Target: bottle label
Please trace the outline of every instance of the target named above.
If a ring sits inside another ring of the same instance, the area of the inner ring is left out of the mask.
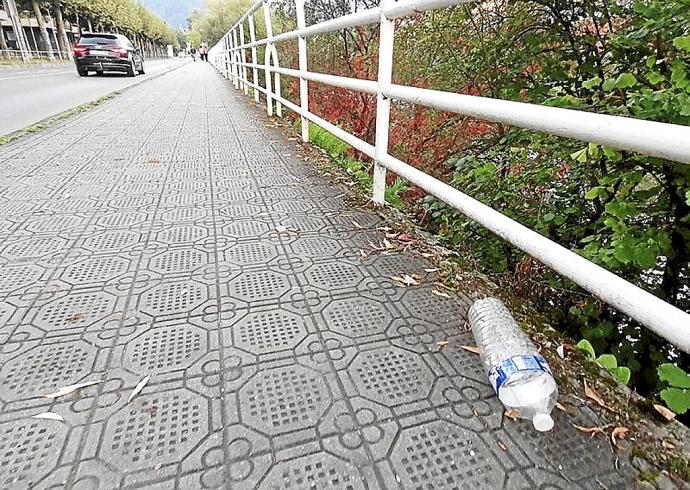
[[[540,355],[523,355],[513,357],[505,360],[490,369],[488,375],[490,381],[496,393],[498,393],[503,383],[516,373],[522,371],[544,371],[551,375],[551,371],[544,358]]]

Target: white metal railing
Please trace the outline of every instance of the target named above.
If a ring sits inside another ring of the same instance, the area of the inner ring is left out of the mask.
[[[382,0],[380,6],[309,26],[305,25],[304,0],[295,0],[297,29],[274,36],[268,0],[257,0],[209,52],[209,59],[218,70],[246,93],[252,88],[257,102],[261,92],[266,96],[267,114],[272,115],[274,102],[279,116],[282,104],[301,116],[303,141],[308,141],[308,122],[317,124],[374,160],[373,202],[384,205],[385,177],[387,169],[415,184],[614,307],[643,324],[685,352],[690,354],[690,315],[463,193],[398,159],[388,153],[390,99],[397,100],[584,141],[690,164],[690,128],[683,126],[453,93],[391,84],[394,29],[393,19],[473,1],[471,0]],[[380,24],[378,71],[377,82],[309,72],[306,39],[312,36],[375,23]],[[308,80],[377,95],[377,105],[375,146],[366,142],[308,111]],[[298,41],[299,70],[279,67],[275,43],[293,39]],[[281,96],[280,74],[300,78],[300,107]],[[254,13],[263,8],[267,35],[262,39],[256,39]],[[257,62],[257,46],[265,46],[264,65]],[[264,70],[265,88],[259,85],[258,70]],[[249,25],[249,41],[245,40],[244,23]],[[251,64],[246,61],[246,49],[251,49]],[[252,82],[247,77],[247,69],[252,70]]]

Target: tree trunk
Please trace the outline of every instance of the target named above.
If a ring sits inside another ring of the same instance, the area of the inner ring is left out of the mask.
[[[4,51],[8,50],[8,46],[5,39],[4,29],[0,25],[0,50]]]
[[[89,32],[93,32],[93,29],[91,19],[88,19],[88,24]]]
[[[62,11],[59,5],[56,5],[54,9],[54,18],[57,25],[58,37],[58,41],[60,48],[61,52],[65,54],[65,56],[69,57],[70,49],[70,44],[67,35],[64,21]]]
[[[16,6],[15,0],[2,0],[4,10],[9,16],[15,36],[17,40],[18,50],[20,51],[22,60],[26,62],[31,59],[30,49],[28,41],[21,25]]]
[[[45,45],[45,50],[48,54],[48,58],[53,61],[54,57],[51,40],[46,27],[45,21],[40,9],[39,2],[36,0],[31,0],[32,7],[34,12],[34,15],[38,23],[41,36]]]

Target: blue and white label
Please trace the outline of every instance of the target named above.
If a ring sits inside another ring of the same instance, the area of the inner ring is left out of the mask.
[[[498,393],[503,383],[516,373],[522,371],[543,371],[551,374],[550,368],[543,357],[539,355],[523,355],[510,358],[503,361],[498,365],[491,368],[488,374],[489,379],[496,393]]]

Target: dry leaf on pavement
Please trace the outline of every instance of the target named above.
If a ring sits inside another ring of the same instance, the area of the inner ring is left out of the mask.
[[[559,402],[556,402],[555,406],[560,410],[564,412],[568,413],[568,411],[564,405]]]
[[[435,295],[443,298],[450,299],[451,297],[450,295],[444,292],[439,291],[434,289],[432,292]]]
[[[564,348],[564,344],[562,344],[558,346],[556,350],[560,358],[563,359],[565,358]]]
[[[675,419],[676,415],[674,412],[662,405],[656,404],[653,405],[656,411],[660,414],[668,421]]]
[[[72,385],[66,386],[61,388],[57,391],[53,393],[41,396],[44,398],[52,398],[52,399],[64,396],[86,387],[101,383],[100,379],[97,381],[92,381],[79,383]]]
[[[518,417],[518,412],[515,410],[509,409],[511,410],[507,410],[504,412],[504,416],[511,419],[512,420],[517,421]]]
[[[62,422],[64,422],[64,418],[60,415],[56,413],[50,412],[45,412],[33,416],[30,418],[39,419],[52,420]]]
[[[420,284],[418,280],[414,277],[407,274],[404,274],[400,276],[391,276],[391,280],[392,279],[397,282],[406,287],[409,286],[413,286],[418,285]]]
[[[438,272],[439,269],[435,268],[428,268],[423,270],[426,271],[424,272],[431,273]]]
[[[505,452],[507,452],[508,449],[506,445],[500,441],[498,441],[498,444],[501,449]]]
[[[606,435],[606,431],[605,430],[607,426],[595,427],[585,427],[574,424],[573,425],[577,430],[581,432],[590,434],[590,438],[599,433]]]
[[[366,229],[366,227],[360,224],[356,221],[352,220],[352,223],[355,228],[361,230]]]
[[[618,445],[617,444],[617,438],[622,439],[626,438],[628,433],[630,429],[626,427],[619,426],[614,428],[611,434],[611,440],[614,446]]]
[[[149,375],[148,375],[142,379],[136,386],[131,393],[128,399],[127,403],[131,402],[133,398],[137,396],[143,389],[149,381],[151,376]]]
[[[605,403],[601,397],[594,389],[590,388],[585,379],[584,384],[584,392],[587,397],[595,402],[600,406],[607,409],[607,410],[611,410]]]
[[[461,345],[463,346],[459,346],[463,349],[478,355],[479,353],[479,349],[475,346],[471,346]]]
[[[297,234],[298,230],[294,228],[285,226],[276,226],[276,231],[280,234],[293,232]]]
[[[413,240],[413,238],[410,234],[406,233],[401,233],[401,234],[397,236],[397,240],[403,242],[409,242]]]
[[[446,347],[449,343],[448,341],[444,340],[440,341],[439,341],[435,344],[438,346],[441,348],[442,348]]]

